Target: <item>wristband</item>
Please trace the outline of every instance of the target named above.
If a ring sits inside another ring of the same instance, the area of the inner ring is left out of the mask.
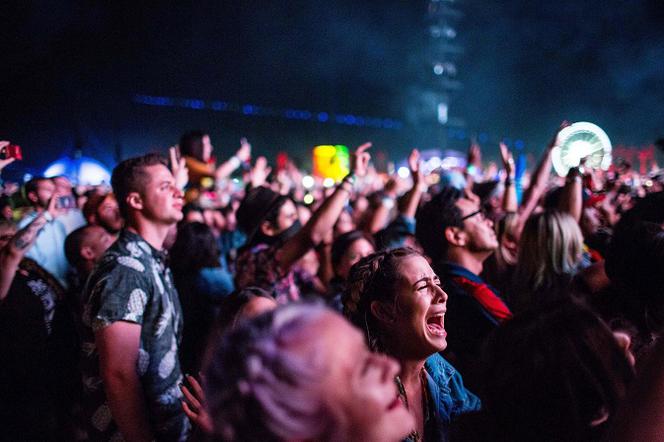
[[[339,185],[338,187],[342,190],[343,190],[349,193],[350,195],[352,192],[353,186],[351,182],[346,180],[343,180]],[[348,188],[347,184],[351,184],[350,185]]]
[[[354,186],[356,181],[356,178],[354,174],[350,173],[343,178],[342,183],[347,182],[351,184],[351,186]]]
[[[504,181],[504,184],[507,188],[507,186],[511,186],[513,183],[513,178],[509,177],[506,177]]]

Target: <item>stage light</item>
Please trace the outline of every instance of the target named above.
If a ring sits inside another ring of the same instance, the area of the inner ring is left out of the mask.
[[[442,163],[441,159],[439,157],[435,156],[428,161],[428,166],[432,171],[440,167]]]
[[[335,180],[332,178],[328,178],[325,178],[323,182],[323,186],[326,188],[330,188],[334,186]]]
[[[397,172],[399,177],[403,178],[404,179],[408,178],[410,176],[410,172],[408,168],[403,166],[401,167],[399,167]]]
[[[448,114],[449,108],[447,103],[439,103],[437,107],[437,119],[440,124],[446,124],[448,121],[449,116]]]
[[[586,166],[595,169],[600,169],[607,170],[611,163],[612,157],[611,152],[612,148],[611,143],[606,133],[599,127],[594,124],[587,122],[578,122],[562,129],[558,135],[559,143],[552,151],[552,161],[555,171],[560,176],[566,176],[569,169],[580,164],[581,159],[586,158]]]
[[[312,194],[306,194],[303,198],[303,202],[308,205],[312,204],[314,202],[314,198]]]
[[[110,183],[110,173],[100,162],[88,157],[81,156],[77,158],[63,157],[48,166],[42,174],[46,177],[53,177],[61,175],[67,176],[74,184],[81,185],[99,185],[105,183]]]

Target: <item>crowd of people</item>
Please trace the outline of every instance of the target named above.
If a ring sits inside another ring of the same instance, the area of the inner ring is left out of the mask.
[[[534,167],[518,180],[511,152],[502,142],[496,151],[500,164],[483,164],[479,145],[472,144],[464,168],[424,172],[417,149],[408,156],[409,178],[377,172],[371,161],[371,142],[358,146],[351,157],[348,175],[336,183],[309,177],[291,161],[272,167],[265,157],[254,158],[247,139],[226,162],[217,163],[209,133],[189,131],[166,153],[151,153],[121,161],[113,170],[110,186],[80,186],[65,176],[32,178],[21,186],[3,182],[0,213],[0,415],[5,440],[175,441],[226,440],[232,441],[351,440],[374,441],[535,441],[659,440],[664,432],[664,343],[659,340],[664,321],[664,181],[657,173],[642,177],[623,160],[604,170],[573,166],[565,178],[551,175],[552,151],[560,143],[557,130]],[[3,159],[0,172],[14,160]]]

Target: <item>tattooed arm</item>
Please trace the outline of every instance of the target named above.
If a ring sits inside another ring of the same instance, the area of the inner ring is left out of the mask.
[[[0,250],[0,303],[4,300],[7,295],[15,274],[18,269],[19,264],[25,254],[35,241],[41,228],[47,223],[46,212],[42,212],[31,222],[25,227],[16,233],[5,247]]]

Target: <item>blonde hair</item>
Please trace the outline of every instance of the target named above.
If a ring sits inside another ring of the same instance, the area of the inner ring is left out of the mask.
[[[583,237],[578,224],[573,217],[566,213],[555,211],[545,211],[530,217],[526,223],[520,239],[517,265],[515,273],[514,289],[515,309],[520,310],[545,299],[532,299],[535,293],[541,293],[540,297],[549,297],[563,294],[576,271],[582,257],[583,247]]]

